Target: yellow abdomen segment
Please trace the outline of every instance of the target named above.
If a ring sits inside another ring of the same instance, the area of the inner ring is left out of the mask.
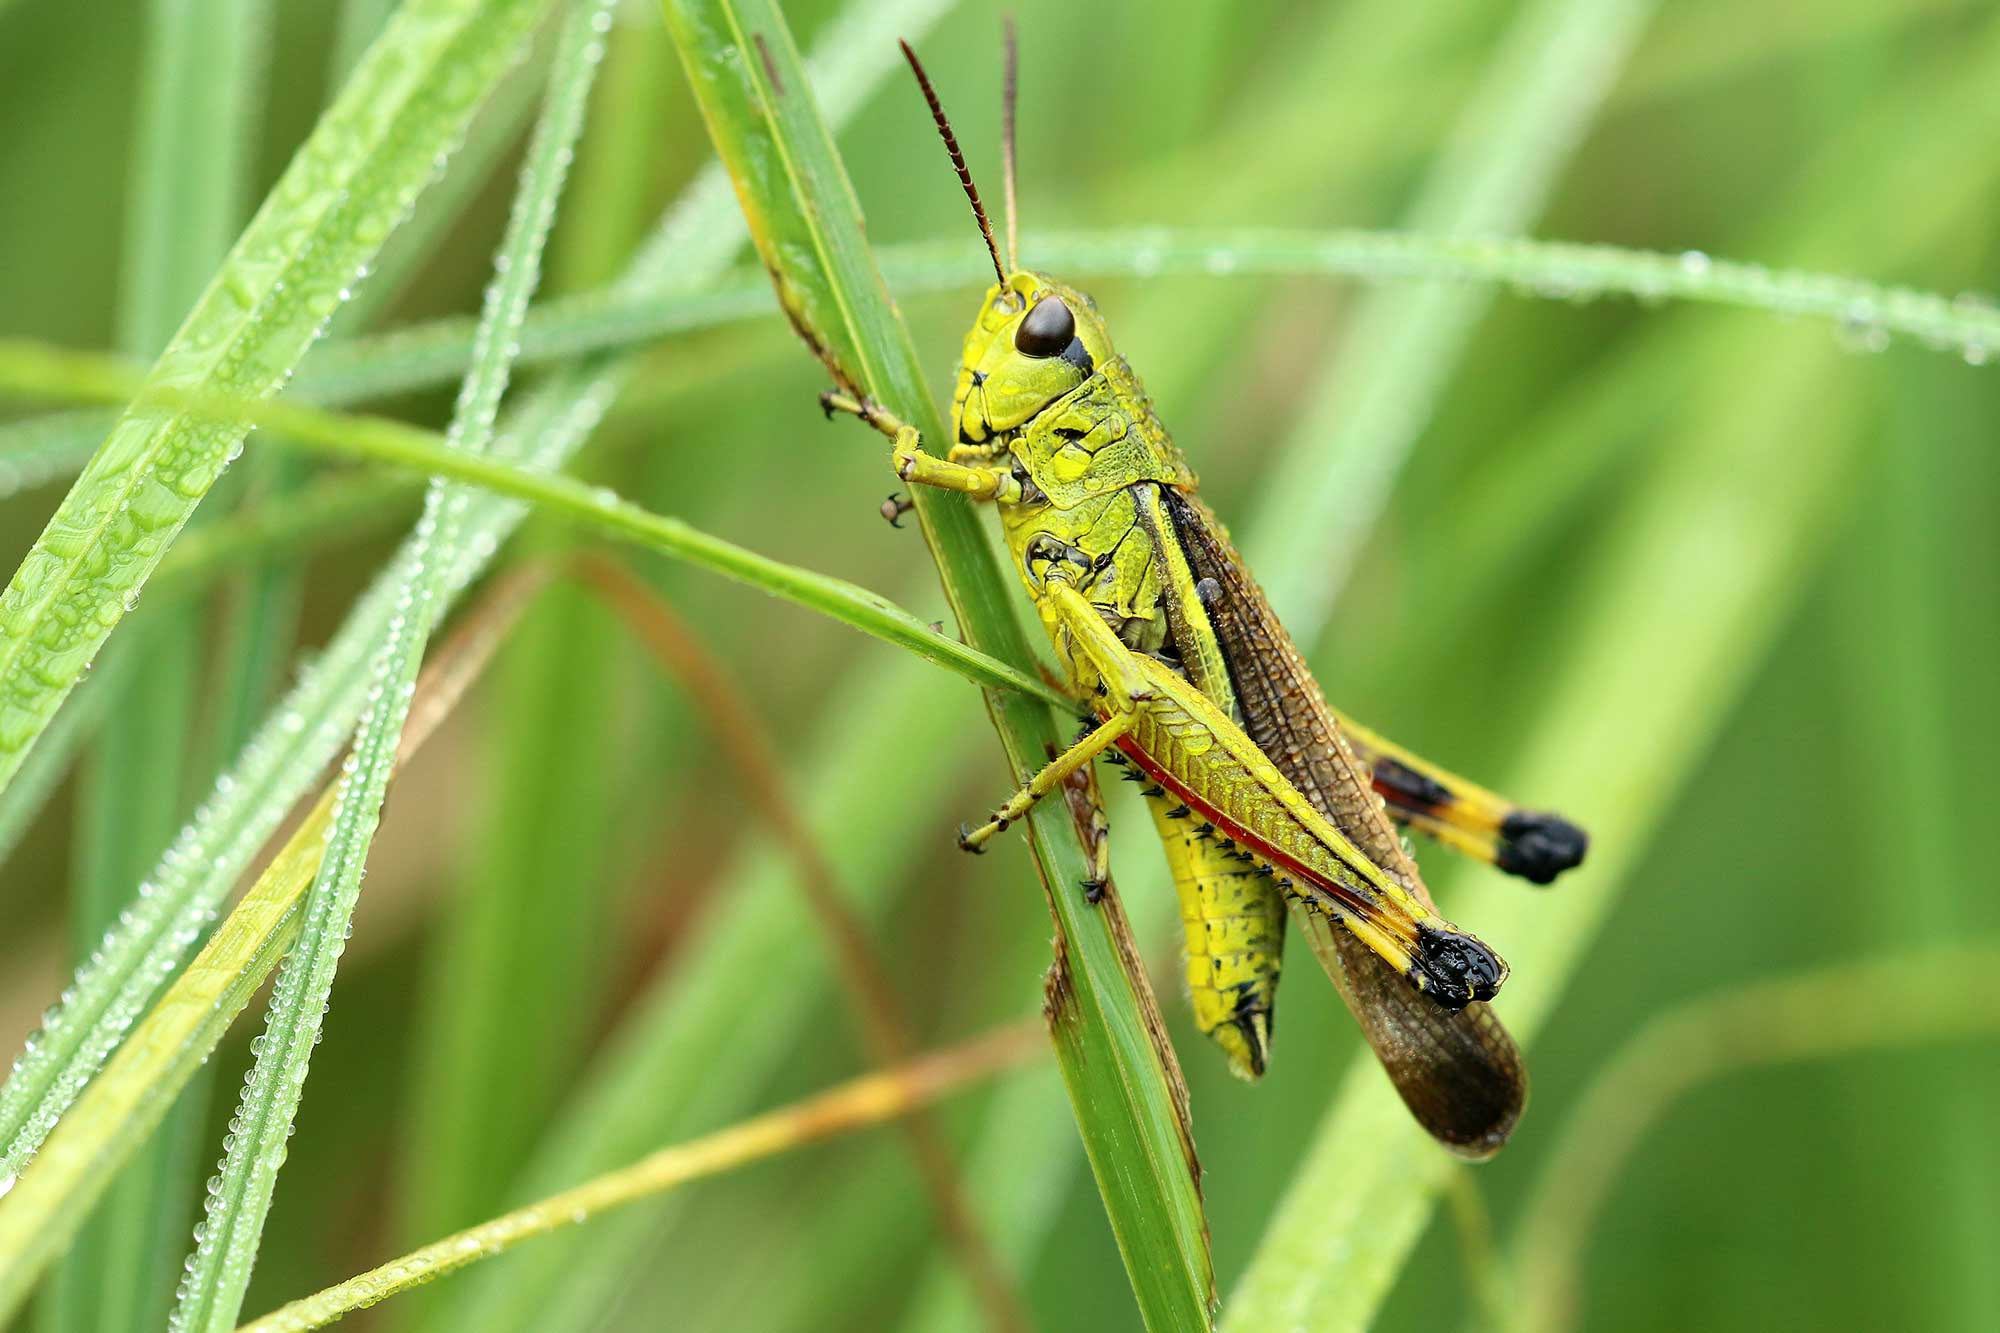
[[[1234,1074],[1253,1081],[1265,1071],[1272,1031],[1273,1004],[1281,967],[1286,905],[1245,852],[1219,844],[1202,823],[1167,796],[1148,799],[1174,877],[1185,934],[1186,971],[1192,1010],[1198,1027],[1224,1050]]]

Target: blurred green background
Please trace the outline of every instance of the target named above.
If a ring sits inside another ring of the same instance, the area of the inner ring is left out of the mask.
[[[1387,383],[1413,450],[1359,549],[1325,632],[1304,646],[1340,706],[1461,772],[1507,785],[1519,753],[1587,752],[1596,775],[1630,764],[1643,795],[1556,780],[1511,794],[1629,834],[1524,912],[1586,894],[1610,908],[1532,1049],[1536,1102],[1511,1148],[1475,1178],[1503,1259],[1542,1172],[1604,1126],[1570,1120],[1590,1080],[1648,1020],[1682,1002],[1797,970],[2000,933],[1992,772],[2000,551],[2000,380],[1958,354],[1756,312],[1507,294],[1459,301],[1466,341],[1408,334],[1419,287],[1217,276],[1103,279],[1081,274],[1203,478],[1204,492],[1256,556],[1283,441],[1355,441],[1346,408]],[[592,1124],[610,1164],[847,1077],[866,1059],[776,844],[692,710],[594,599],[562,586],[542,596],[470,701],[396,785],[247,1306],[257,1312],[558,1182]],[[1052,4],[1021,3],[1024,261],[1036,230],[1166,226],[1389,227],[1498,213],[1531,234],[1829,270],[1950,293],[1998,287],[2000,22],[1986,5],[1923,0],[1760,6],[1693,0],[1630,12],[1638,37],[1575,142],[1532,146],[1552,185],[1501,207],[1473,170],[1521,100],[1568,91],[1506,70],[1527,29],[1580,4]],[[1728,1074],[1665,1110],[1588,1224],[1582,1326],[1601,1329],[2000,1328],[2000,1068],[1992,1041],[1913,1036],[1907,1047]],[[828,621],[653,558],[624,555],[701,633],[760,711],[926,1046],[1035,1011],[1050,926],[1022,849],[962,859],[949,831],[1006,785],[976,693]],[[900,1137],[882,1130],[748,1170],[358,1317],[366,1327],[749,1328],[975,1327]],[[874,441],[817,417],[818,369],[775,316],[659,344],[578,467],[646,504],[766,553],[874,587],[928,618],[946,614],[920,540],[873,517],[890,479]],[[145,5],[0,4],[0,334],[115,346]],[[1259,1088],[1231,1082],[1179,1003],[1173,917],[1143,811],[1113,809],[1120,883],[1141,927],[1190,1084],[1222,1292],[1244,1270],[1357,1041],[1303,948],[1292,957],[1272,1073]],[[122,855],[143,869],[215,775],[235,710],[261,711],[281,674],[235,689],[205,669],[190,688],[182,772],[135,775],[92,753],[0,869],[0,1038],[25,1035],[66,974],[73,888]],[[943,1110],[985,1217],[1041,1327],[1133,1327],[1129,1288],[1047,1066]],[[552,251],[550,293],[602,283],[709,153],[666,35],[649,5],[623,9]],[[892,77],[839,137],[875,240],[963,239],[969,223],[914,90]],[[342,42],[386,7],[277,1],[265,9],[269,64],[249,97],[259,199],[325,104]],[[484,130],[503,149],[377,327],[473,309],[505,212],[520,135],[499,105]],[[997,199],[998,11],[958,5],[920,43],[990,199]],[[293,565],[297,653],[323,641],[415,507],[334,534]],[[1466,1262],[1442,1211],[1377,1321],[1386,1330],[1478,1323]],[[1649,647],[1631,670],[1629,723],[1564,731],[1551,699],[1578,642],[1616,645],[1628,631]],[[1742,613],[1648,620],[1690,586],[1730,589],[1736,549],[1712,524],[1771,512],[1788,533]],[[150,841],[115,852],[84,811],[93,770],[156,805]],[[942,394],[976,291],[904,300]],[[238,583],[195,605],[147,604],[120,635],[187,629],[213,645],[243,600]],[[12,568],[62,494],[60,480],[0,493],[0,562]],[[189,1159],[209,1169],[250,1032],[233,1036]],[[1532,891],[1477,869],[1450,875],[1457,919]],[[1761,462],[1674,473],[1674,459],[1741,426]],[[444,390],[373,406],[438,425],[451,407]],[[564,550],[575,532],[529,524],[514,555]],[[1643,522],[1670,534],[1637,569],[1619,560]],[[804,45],[840,7],[787,6]],[[1325,581],[1307,566],[1264,574],[1281,592]],[[1857,1010],[1895,1012],[1909,995],[1852,995]],[[162,1218],[177,1262],[194,1215]],[[211,504],[269,502],[247,484]]]

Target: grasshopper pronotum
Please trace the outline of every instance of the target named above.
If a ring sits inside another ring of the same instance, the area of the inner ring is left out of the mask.
[[[1087,295],[1014,262],[1013,44],[1009,33],[1004,124],[1008,250],[1006,263],[938,99],[913,52],[907,54],[984,237],[997,276],[964,343],[952,412],[957,440],[946,459],[922,452],[916,432],[868,402],[829,392],[824,408],[853,413],[891,438],[898,477],[995,503],[1011,553],[1089,722],[1084,735],[960,841],[974,851],[1096,758],[1106,758],[1143,783],[1180,892],[1195,1019],[1246,1079],[1262,1074],[1268,1057],[1287,902],[1412,1113],[1441,1143],[1465,1156],[1487,1157],[1506,1141],[1526,1100],[1526,1078],[1515,1043],[1485,1005],[1505,979],[1506,965],[1481,942],[1438,915],[1391,818],[1539,884],[1582,860],[1585,835],[1560,817],[1522,810],[1336,717],[1219,524],[1195,495],[1195,479]]]

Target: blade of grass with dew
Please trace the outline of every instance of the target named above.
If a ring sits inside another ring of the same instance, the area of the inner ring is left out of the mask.
[[[367,658],[395,615],[409,576],[412,542],[405,543],[204,802],[137,893],[106,940],[27,1043],[0,1092],[0,1190],[13,1181],[66,1109],[115,1049],[159,987],[172,977],[252,857],[343,744],[364,707]],[[630,362],[601,358],[578,365],[539,388],[508,414],[492,452],[538,470],[553,471],[579,449],[629,375]],[[715,275],[743,240],[742,222],[722,172],[711,168],[668,215],[626,273],[634,285],[659,284],[678,272],[691,286]],[[922,31],[936,16],[944,0],[880,0],[855,9],[829,35],[820,69],[837,117],[849,116],[894,62],[883,47],[897,28]],[[467,538],[448,585],[454,597],[477,577],[526,512],[522,502],[484,494],[471,498],[463,522]]]
[[[484,96],[549,0],[410,0],[309,138],[153,370],[151,383],[246,398],[263,397],[281,386],[355,276],[407,208]],[[123,416],[85,469],[0,597],[0,787],[4,785],[243,439],[244,428],[153,410]]]
[[[1079,280],[1192,275],[1220,278],[1309,276],[1507,286],[1519,296],[1569,302],[1601,296],[1623,296],[1648,303],[1681,300],[1873,328],[1981,363],[2000,350],[2000,307],[1976,296],[1933,293],[1843,275],[1721,259],[1696,251],[1665,253],[1586,243],[1355,229],[1143,227],[1028,233],[1024,245],[1042,266]],[[523,331],[522,364],[562,361],[593,352],[628,350],[668,336],[777,314],[767,274],[745,269],[702,287],[626,283],[542,302],[531,311]],[[336,404],[444,384],[465,372],[473,321],[449,317],[330,343],[303,366],[294,394],[309,401]],[[37,480],[75,470],[110,417],[89,410],[53,413],[0,427],[0,494],[7,493],[4,468]],[[904,296],[977,289],[988,266],[982,248],[955,239],[884,245],[877,253],[889,287]]]
[[[610,981],[602,961],[617,932],[620,880],[611,873],[619,806],[614,717],[625,672],[617,629],[584,592],[565,581],[550,589],[507,646],[495,674],[496,712],[508,725],[486,729],[476,742],[488,755],[478,775],[480,814],[465,838],[457,892],[426,942],[416,1078],[411,1078],[395,1234],[412,1246],[501,1209],[512,1168],[524,1158],[589,1051],[591,1019],[601,1010]],[[622,24],[611,42],[593,92],[590,133],[580,143],[560,227],[551,239],[550,285],[568,291],[612,282],[652,219],[643,196],[659,154],[660,118],[650,70],[662,57],[663,35]],[[522,540],[556,559],[573,535],[544,517]],[[405,1317],[421,1320],[428,1311],[413,1305]]]
[[[132,161],[133,203],[127,214],[118,342],[134,356],[154,356],[168,344],[243,224],[255,121],[251,110],[267,60],[270,17],[265,0],[218,0],[199,4],[149,4]],[[144,669],[128,670],[80,782],[71,913],[72,966],[86,961],[178,824],[195,770],[190,760],[201,638],[196,605],[170,603],[149,608],[127,639],[107,648],[112,658],[130,657]],[[207,1104],[207,1076],[199,1076],[106,1195],[46,1284],[40,1312],[42,1333],[82,1333],[158,1326],[166,1317],[181,1229],[199,1177],[197,1135]]]
[[[1740,985],[1684,1002],[1653,1017],[1603,1064],[1572,1105],[1556,1138],[1564,1151],[1550,1154],[1532,1185],[1514,1234],[1512,1259],[1521,1301],[1515,1326],[1530,1333],[1558,1333],[1575,1325],[1584,1265],[1614,1186],[1647,1134],[1694,1090],[1728,1075],[1759,1067],[1841,1057],[1860,1052],[2000,1035],[2000,942],[1972,941],[1903,951]]]
[[[767,1157],[910,1114],[950,1092],[1034,1058],[1041,1044],[1033,1029],[1016,1026],[858,1078],[798,1103],[763,1114],[695,1141],[660,1149],[639,1161],[424,1246],[413,1253],[286,1306],[244,1326],[243,1333],[298,1333],[332,1323],[343,1315],[504,1252],[516,1245],[601,1214]]]
[[[465,496],[449,481],[432,481],[400,610],[371,658],[369,698],[337,791],[321,864],[303,905],[300,933],[279,974],[220,1169],[218,1187],[211,1189],[169,1328],[190,1333],[225,1333],[236,1324],[325,1014],[426,644],[445,603],[445,586],[461,540]],[[486,296],[473,364],[460,393],[448,436],[451,448],[476,457],[490,446],[510,373],[516,334],[539,277],[542,250],[553,224],[566,171],[578,136],[614,0],[578,0],[564,21],[546,96]]]
[[[117,1171],[153,1130],[298,935],[302,903],[323,857],[338,787],[333,783],[193,961],[173,982],[57,1129],[29,1169],[0,1187],[0,1322],[21,1306],[44,1267],[56,1257]],[[439,656],[420,693],[399,754],[404,761],[421,746],[479,673],[518,604],[501,588]]]
[[[145,402],[168,404],[200,420],[212,417],[246,420],[272,429],[279,446],[307,448],[333,456],[386,464],[533,502],[539,509],[729,577],[826,615],[939,664],[980,685],[1051,703],[1062,702],[1060,693],[1034,677],[929,626],[882,597],[850,583],[771,560],[674,519],[647,511],[604,488],[456,449],[434,433],[387,418],[336,414],[277,401],[216,400],[134,385],[119,362],[18,340],[0,340],[0,385],[116,399],[138,386]]]
[[[761,252],[790,316],[836,377],[916,425],[934,451],[949,442],[906,331],[894,311],[864,242],[852,189],[817,113],[782,16],[759,0],[667,0],[666,15],[719,154],[729,166]],[[1147,1024],[1147,980],[1127,966],[1121,915],[1086,902],[1079,886],[1089,876],[1089,859],[1066,808],[1039,808],[1025,821],[1059,933],[1050,990],[1050,1023],[1085,1144],[1143,1316],[1151,1328],[1205,1328],[1214,1292],[1197,1172],[1174,1055]],[[973,508],[961,496],[918,495],[916,508],[962,632],[968,640],[1025,669],[1031,660],[1003,578]],[[1059,739],[1052,717],[1038,699],[988,699],[1013,775],[1025,781]]]

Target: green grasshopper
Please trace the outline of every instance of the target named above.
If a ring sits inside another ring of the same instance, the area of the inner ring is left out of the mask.
[[[1008,34],[1004,135],[1009,260],[1002,253],[935,91],[908,45],[907,55],[983,235],[997,276],[963,345],[952,409],[957,441],[943,459],[922,451],[917,433],[870,402],[832,391],[821,398],[827,412],[849,412],[891,437],[898,478],[996,504],[1010,552],[1088,721],[1084,734],[976,828],[961,828],[960,845],[974,852],[1100,757],[1143,784],[1181,899],[1189,987],[1196,1020],[1245,1079],[1261,1076],[1269,1056],[1287,904],[1413,1115],[1442,1144],[1466,1157],[1487,1157],[1506,1141],[1527,1099],[1519,1050],[1487,1006],[1508,971],[1494,951],[1438,914],[1392,819],[1539,884],[1581,861],[1587,840],[1563,818],[1519,809],[1336,716],[1215,517],[1195,495],[1196,480],[1086,294],[1015,263],[1014,49]],[[1096,875],[1086,889],[1103,885],[1103,841]]]

